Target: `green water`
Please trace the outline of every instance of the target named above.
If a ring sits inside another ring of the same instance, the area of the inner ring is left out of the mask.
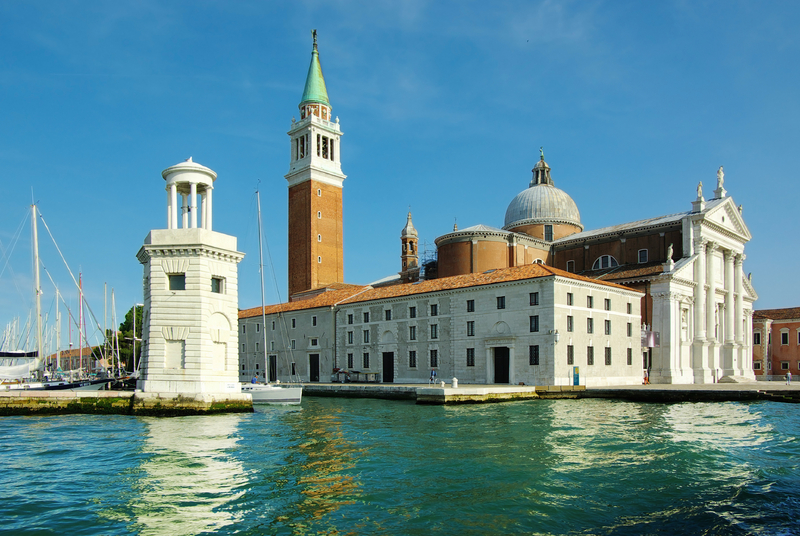
[[[792,534],[800,532],[796,520],[800,499],[800,444],[796,435],[800,427],[797,405],[774,403],[703,403],[664,405],[595,400],[536,401],[477,406],[433,407],[388,401],[307,398],[299,408],[261,407],[256,414],[174,418],[75,416],[1,419],[0,534],[247,534]]]

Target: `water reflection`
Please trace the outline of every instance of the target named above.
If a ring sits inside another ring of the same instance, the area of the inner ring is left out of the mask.
[[[237,428],[242,417],[238,415],[147,419],[147,434],[144,439],[143,452],[146,456],[140,467],[139,479],[135,485],[130,509],[138,534],[195,534],[218,529],[241,520],[241,512],[229,506],[243,494],[247,483],[247,477],[241,464],[230,456],[237,447]]]
[[[753,414],[751,405],[745,404],[696,403],[698,404],[679,404],[668,406],[664,417],[669,429],[668,435],[674,441],[701,443],[721,449],[759,445],[768,440],[773,430],[772,425],[764,423],[759,414]]]

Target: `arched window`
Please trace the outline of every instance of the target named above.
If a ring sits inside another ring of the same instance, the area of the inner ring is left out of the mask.
[[[533,261],[534,264],[544,264],[544,261],[542,259],[538,258]]]
[[[595,261],[591,270],[595,270],[612,267],[617,267],[618,263],[614,257],[609,255],[602,255]]]

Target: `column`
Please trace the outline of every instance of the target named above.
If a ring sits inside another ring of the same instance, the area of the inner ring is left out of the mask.
[[[181,194],[182,204],[182,228],[188,228],[188,215],[187,194]]]
[[[204,207],[207,202],[206,217],[206,221],[205,228],[210,231],[212,230],[212,198],[213,186],[206,186],[206,196],[204,202]]]
[[[204,189],[200,194],[201,202],[201,216],[200,227],[204,229],[206,228],[206,213],[207,209],[206,202],[206,194]]]
[[[167,197],[167,229],[172,229],[172,194],[171,187],[168,186],[166,189]]]
[[[170,214],[171,220],[169,228],[174,229],[178,228],[178,215],[177,186],[174,182],[170,186],[170,200],[171,205]]]
[[[191,216],[191,221],[190,225],[192,229],[197,227],[197,184],[193,182],[190,185],[190,206],[189,208]]]
[[[738,254],[735,258],[734,282],[735,296],[735,342],[741,345],[744,341],[743,324],[744,317],[743,306],[743,262],[745,258],[745,254]]]
[[[695,249],[697,257],[695,261],[695,281],[696,285],[694,291],[694,312],[693,314],[695,323],[694,332],[694,337],[697,341],[706,339],[705,294],[705,276],[706,272],[705,261],[706,257],[705,252],[705,242],[699,241],[695,243]]]
[[[708,289],[706,295],[706,338],[710,341],[716,341],[715,327],[716,325],[716,305],[715,301],[716,287],[714,268],[714,253],[717,246],[712,243],[708,243],[706,250],[706,277],[708,285]]]
[[[725,304],[725,344],[732,344],[734,341],[734,276],[734,252],[726,249],[724,259],[725,264],[724,269],[724,283],[726,291]]]

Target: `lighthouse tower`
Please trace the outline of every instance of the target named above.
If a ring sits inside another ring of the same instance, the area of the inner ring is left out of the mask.
[[[167,193],[167,228],[150,231],[137,255],[139,262],[144,265],[144,306],[142,358],[138,388],[147,392],[184,393],[239,393],[238,370],[238,264],[245,255],[237,251],[237,238],[212,231],[212,194],[217,173],[189,159],[162,171]]]

